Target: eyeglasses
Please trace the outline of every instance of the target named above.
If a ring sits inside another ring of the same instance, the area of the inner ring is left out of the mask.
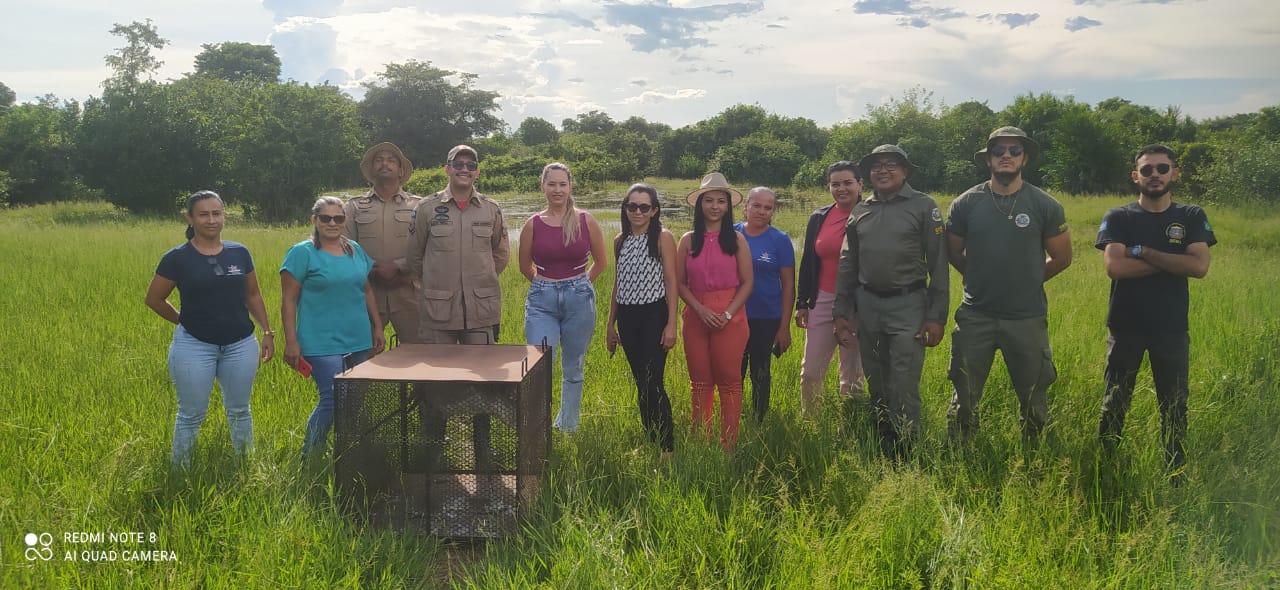
[[[222,276],[225,274],[225,270],[221,267],[217,258],[212,256],[206,258],[207,263],[212,266],[212,269],[215,276]]]
[[[903,166],[897,160],[890,160],[888,161],[879,161],[872,163],[869,167],[870,172],[888,171],[894,171]]]
[[[331,223],[342,224],[346,222],[346,215],[343,214],[335,215],[317,214],[316,217],[319,222],[323,224],[327,224]]]
[[[1171,165],[1166,163],[1160,163],[1162,164],[1154,165],[1148,164],[1143,166],[1138,170],[1142,177],[1149,177],[1153,175],[1153,170],[1159,174],[1162,175],[1169,173],[1171,169]]]
[[[1010,146],[996,145],[989,148],[988,153],[996,157],[1001,157],[1005,155],[1006,150],[1011,157],[1017,157],[1023,154],[1024,148],[1019,145]]]
[[[654,208],[651,204],[633,203],[626,203],[622,206],[628,211],[633,212],[639,212],[643,214],[646,214]]]
[[[452,169],[457,170],[467,169],[469,171],[476,171],[478,168],[478,164],[473,161],[462,161],[454,160],[448,163]]]

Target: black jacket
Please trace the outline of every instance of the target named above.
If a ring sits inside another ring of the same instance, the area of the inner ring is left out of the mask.
[[[833,203],[813,211],[808,221],[805,233],[803,250],[796,288],[796,309],[813,309],[816,304],[821,263],[816,253],[815,246],[818,234],[829,212],[836,205]]]

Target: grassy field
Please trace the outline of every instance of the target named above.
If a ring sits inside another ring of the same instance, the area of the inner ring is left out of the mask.
[[[164,361],[173,328],[142,305],[146,287],[161,253],[182,240],[179,220],[138,219],[94,203],[0,210],[0,350],[0,480],[0,588],[167,587],[773,588],[1132,588],[1275,587],[1280,585],[1280,364],[1280,215],[1209,207],[1219,239],[1208,278],[1192,282],[1192,356],[1188,484],[1171,489],[1162,474],[1158,414],[1148,373],[1141,377],[1117,462],[1100,460],[1094,436],[1101,392],[1108,283],[1092,241],[1103,212],[1131,197],[1065,198],[1075,249],[1075,264],[1049,284],[1050,328],[1060,379],[1051,390],[1052,434],[1036,451],[1021,448],[1015,400],[999,360],[987,389],[983,431],[970,449],[952,450],[944,435],[949,340],[928,353],[923,381],[924,431],[915,459],[897,468],[879,459],[864,407],[842,416],[832,403],[818,425],[798,420],[799,345],[774,363],[774,405],[763,426],[745,418],[739,449],[730,455],[689,435],[688,377],[679,348],[670,358],[666,377],[677,421],[677,457],[665,466],[642,438],[626,361],[605,353],[601,326],[589,351],[582,426],[574,437],[555,436],[549,482],[520,536],[477,547],[446,546],[429,537],[364,527],[339,510],[328,474],[307,474],[296,464],[306,418],[315,402],[314,386],[276,360],[261,368],[253,397],[256,449],[247,463],[235,464],[217,394],[201,435],[196,470],[184,479],[167,476],[175,400]],[[306,236],[305,227],[266,227],[232,219],[223,237],[246,243],[254,255],[269,309],[278,328],[279,284],[274,275],[288,246]],[[524,279],[511,267],[504,275],[504,342],[522,342]],[[799,239],[808,210],[827,199],[816,194],[788,195],[776,224]],[[26,559],[27,533],[49,533],[51,560]],[[141,532],[143,541],[67,539],[73,533]],[[125,561],[141,550],[170,551],[177,561]],[[603,222],[616,222],[616,200],[594,195]],[[597,281],[603,324],[612,273]],[[661,182],[673,205],[691,185]],[[538,199],[498,197],[527,212]],[[677,235],[689,221],[672,215]],[[953,275],[953,305],[959,297],[958,277]]]

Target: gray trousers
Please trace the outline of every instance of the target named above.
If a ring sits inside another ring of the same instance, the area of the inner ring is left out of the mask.
[[[924,360],[925,346],[923,341],[915,337],[923,326],[926,309],[926,292],[923,288],[909,294],[883,298],[858,287],[855,296],[860,324],[858,336],[863,367],[866,376],[870,402],[877,421],[882,443],[910,437],[919,431],[921,404],[921,396],[919,386]]]
[[[952,334],[951,362],[948,375],[953,385],[953,395],[948,412],[948,430],[950,435],[966,437],[976,433],[979,422],[979,406],[996,351],[1001,350],[1020,408],[1020,421],[1024,435],[1036,436],[1048,422],[1047,389],[1057,378],[1048,336],[1046,316],[1013,320],[996,318],[962,305],[955,313],[955,327]]]

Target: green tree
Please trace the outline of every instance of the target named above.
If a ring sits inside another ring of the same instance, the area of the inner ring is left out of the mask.
[[[768,132],[757,132],[734,140],[718,150],[708,164],[708,170],[714,170],[722,173],[733,182],[741,185],[756,184],[778,187],[789,184],[806,159],[794,142],[778,138]]]
[[[986,145],[989,134],[996,127],[995,114],[985,102],[967,101],[944,109],[938,120],[942,144],[941,151],[944,166],[941,189],[950,194],[960,193],[988,176],[988,170],[974,162],[973,153]],[[1029,167],[1034,168],[1040,163],[1032,161]]]
[[[358,109],[365,128],[373,140],[394,142],[417,164],[425,166],[442,163],[450,148],[471,138],[483,136],[503,129],[506,125],[494,114],[498,93],[474,88],[477,77],[473,74],[455,72],[434,67],[430,62],[411,60],[401,64],[387,64],[379,79],[365,84],[367,92]],[[449,81],[456,76],[458,83]]]
[[[303,85],[292,82],[287,84],[271,84],[245,89],[243,107],[234,115],[231,127],[220,143],[220,153],[228,155],[222,172],[245,205],[265,219],[273,221],[299,219],[322,190],[333,187],[336,180],[356,168],[361,149],[359,120],[356,104],[336,87]]]
[[[241,42],[225,42],[216,44],[202,44],[203,51],[196,56],[194,75],[212,77],[234,82],[247,79],[263,82],[278,82],[281,71],[281,62],[274,47],[270,45],[258,45]]]
[[[516,137],[527,146],[536,146],[551,143],[557,140],[559,136],[559,132],[551,122],[538,117],[528,117],[523,120],[517,129]]]
[[[2,82],[0,82],[0,116],[2,116],[16,103],[16,94],[12,89]]]
[[[55,96],[45,96],[35,103],[14,106],[0,120],[0,169],[7,172],[6,202],[13,204],[29,204],[67,199],[73,197],[76,189],[76,175],[73,165],[76,126],[79,118],[79,104],[71,100],[60,107]]]
[[[1050,149],[1046,150],[1042,168],[1047,186],[1071,193],[1097,194],[1124,191],[1129,185],[1127,172],[1130,168],[1131,157],[1127,157],[1120,141],[1111,130],[1090,111],[1088,105],[1072,102],[1053,123],[1050,134],[1052,140]]]
[[[158,50],[168,45],[169,41],[161,37],[149,18],[144,22],[135,21],[127,25],[115,24],[110,32],[125,39],[126,45],[117,49],[116,54],[105,56],[105,62],[114,71],[113,76],[106,81],[105,86],[126,90],[132,89],[156,71],[163,63],[152,54],[152,50]]]
[[[581,113],[577,117],[564,119],[561,125],[562,131],[566,133],[572,133],[602,135],[616,127],[617,123],[606,113],[597,110],[593,110],[586,113]]]

